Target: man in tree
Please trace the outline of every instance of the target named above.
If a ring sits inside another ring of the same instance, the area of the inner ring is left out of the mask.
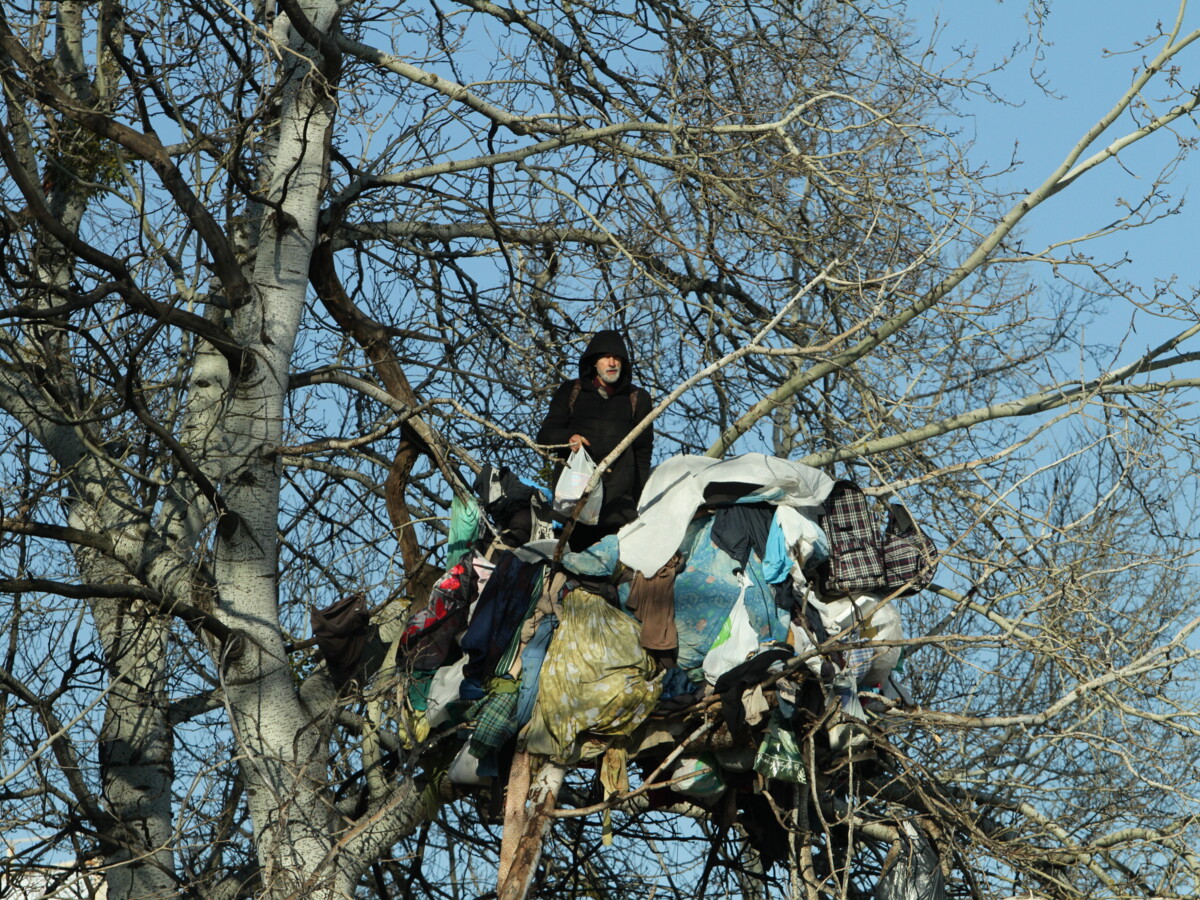
[[[650,413],[651,401],[648,393],[632,384],[632,367],[625,341],[616,330],[601,330],[593,336],[579,361],[579,377],[562,383],[552,397],[549,409],[537,436],[538,443],[554,447],[560,459],[565,461],[569,452],[584,447],[595,462],[602,460]],[[589,546],[635,518],[639,494],[649,475],[653,440],[653,427],[648,425],[616,459],[602,476],[604,498],[597,525],[576,524],[570,538],[571,548],[577,550]]]

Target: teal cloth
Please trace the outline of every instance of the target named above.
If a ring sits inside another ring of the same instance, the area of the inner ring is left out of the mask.
[[[408,683],[408,696],[409,702],[413,709],[423,713],[427,708],[430,690],[436,670],[429,670],[414,670]]]
[[[582,551],[570,551],[563,554],[561,562],[563,567],[569,572],[588,577],[607,577],[614,573],[618,562],[619,554],[618,537],[614,534],[606,537]]]
[[[482,514],[481,506],[472,498],[461,498],[456,494],[452,501],[448,542],[447,547],[447,568],[457,564],[467,552],[471,550],[477,540]]]

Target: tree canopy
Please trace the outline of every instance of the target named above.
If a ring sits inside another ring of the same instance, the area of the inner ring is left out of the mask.
[[[1130,85],[1084,134],[1061,134],[1062,162],[1017,196],[999,190],[962,128],[961,105],[988,92],[986,74],[934,67],[929,39],[911,29],[903,2],[739,2],[728,4],[351,0],[19,0],[0,10],[0,279],[0,589],[1,822],[11,849],[0,874],[16,885],[30,872],[102,872],[111,900],[186,894],[197,898],[482,896],[494,889],[500,835],[489,801],[438,780],[447,742],[407,742],[392,682],[339,695],[309,636],[309,611],[360,591],[383,620],[427,594],[444,561],[449,506],[486,462],[546,481],[550,455],[532,439],[554,388],[570,375],[591,332],[616,327],[631,344],[637,381],[655,397],[656,462],[682,452],[722,457],[753,450],[806,463],[912,508],[943,551],[937,584],[902,603],[913,708],[892,707],[872,726],[888,765],[833,804],[758,798],[793,840],[771,850],[730,810],[622,797],[609,846],[587,771],[569,773],[533,889],[539,896],[622,895],[867,896],[910,819],[936,844],[951,892],[959,896],[1184,897],[1197,891],[1196,533],[1196,285],[1128,281],[1122,259],[1095,254],[1088,238],[1141,227],[1188,247],[1169,226],[1194,149],[1200,74],[1182,0],[1174,18],[1130,36]],[[1021,229],[1050,200],[1088,192],[1133,144],[1155,148],[1142,196],[1122,198],[1113,218],[1034,248]]]

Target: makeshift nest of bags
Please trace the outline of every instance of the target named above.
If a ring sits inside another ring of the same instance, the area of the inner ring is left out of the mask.
[[[499,777],[514,748],[569,766],[611,752],[643,761],[672,757],[664,779],[672,792],[701,801],[719,795],[726,780],[744,775],[798,782],[807,778],[800,744],[813,739],[827,769],[850,749],[861,755],[854,724],[865,716],[858,694],[869,690],[878,703],[909,703],[900,675],[902,626],[896,598],[923,588],[932,580],[937,551],[901,508],[893,506],[884,528],[860,489],[801,464],[754,454],[723,461],[681,455],[657,466],[643,492],[638,519],[586,550],[552,559],[556,549],[542,492],[505,471],[486,467],[475,483],[480,500],[454,499],[448,568],[427,599],[380,632],[387,653],[372,681],[372,692],[390,696],[405,742],[413,748],[436,736],[465,737],[448,769],[452,782],[479,786]]]

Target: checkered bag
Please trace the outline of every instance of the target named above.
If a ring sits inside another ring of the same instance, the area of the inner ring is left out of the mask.
[[[826,514],[818,521],[830,541],[830,557],[817,568],[817,589],[824,598],[843,597],[855,592],[879,590],[886,586],[883,548],[878,521],[871,511],[868,498],[853,481],[841,480],[835,483],[824,504]]]
[[[938,556],[936,547],[931,539],[924,534],[905,508],[893,503],[889,508],[889,519],[883,535],[883,556],[886,579],[886,588],[891,591],[899,590],[899,596],[914,594],[930,585],[937,570]]]

